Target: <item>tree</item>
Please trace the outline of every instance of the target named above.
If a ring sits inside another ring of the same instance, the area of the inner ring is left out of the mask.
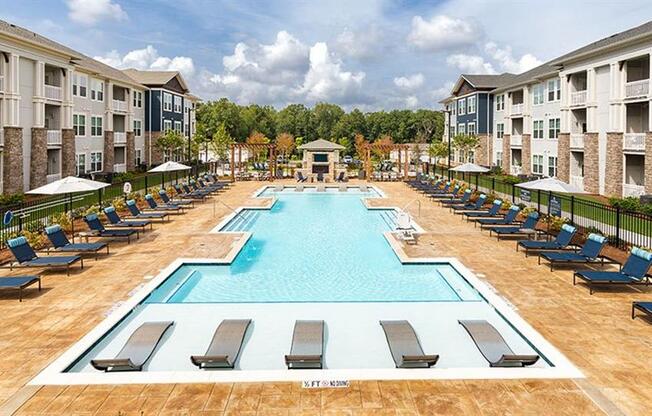
[[[259,132],[253,131],[246,140],[246,144],[255,144],[253,145],[268,144],[271,140],[263,134]],[[262,156],[267,154],[267,150],[262,147],[254,147],[253,153],[256,161]]]
[[[355,134],[354,144],[356,155],[358,159],[363,161],[366,159],[367,151],[367,150],[369,143],[367,142],[362,134]]]
[[[347,155],[350,153],[351,147],[351,142],[348,137],[341,137],[338,141],[339,144],[345,148],[342,152],[343,154]]]
[[[295,146],[295,142],[294,138],[291,134],[287,133],[282,133],[277,136],[275,141],[276,147],[281,153],[284,159],[286,159],[288,155],[293,152]]]
[[[260,106],[256,104],[252,104],[245,107],[240,107],[240,116],[245,127],[247,134],[250,134],[254,132],[259,132],[268,137],[274,137],[276,133],[276,110],[270,106]]]
[[[392,137],[388,135],[383,135],[374,142],[374,146],[372,148],[375,154],[380,158],[384,160],[389,158],[390,152],[389,147],[394,144]]]
[[[285,132],[297,137],[310,137],[314,136],[312,129],[312,111],[301,104],[291,104],[276,113],[275,120],[275,127],[277,132]]]
[[[223,161],[228,159],[228,153],[231,147],[234,142],[232,137],[229,134],[224,124],[222,124],[215,133],[212,137],[212,139],[209,144],[210,151],[215,154],[218,159],[222,164],[223,168]]]
[[[204,151],[205,155],[205,160],[208,161],[208,155],[209,145],[213,138],[206,134],[206,128],[204,124],[197,126],[196,132],[192,138],[192,147],[197,151],[190,151],[198,158],[199,151]],[[189,160],[193,159],[189,154]]]
[[[335,126],[344,115],[344,111],[336,104],[318,103],[313,110],[313,117],[312,119],[316,136],[315,139],[323,139],[330,140],[335,139],[333,135]]]
[[[452,147],[466,155],[471,151],[475,150],[479,145],[479,140],[477,136],[473,135],[461,134],[457,134],[452,140]]]
[[[154,146],[163,153],[167,158],[171,158],[174,153],[183,148],[185,141],[184,137],[178,132],[174,130],[167,130],[163,135],[159,137]]]
[[[436,141],[431,143],[428,150],[429,157],[435,159],[437,164],[439,159],[446,158],[449,156],[448,145],[447,143],[440,141]]]

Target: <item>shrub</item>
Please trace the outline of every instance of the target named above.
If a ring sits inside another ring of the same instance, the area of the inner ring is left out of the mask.
[[[127,199],[132,199],[136,201],[138,203],[142,202],[144,200],[144,196],[138,192],[132,192],[127,195]]]
[[[550,216],[546,215],[546,220],[549,224],[549,226],[550,230],[555,231],[560,231],[562,226],[565,224],[570,222],[571,221],[567,218],[554,216]]]
[[[22,234],[27,240],[30,246],[36,250],[43,248],[45,245],[45,236],[39,231],[23,230]]]
[[[72,223],[70,215],[67,213],[64,212],[51,215],[48,220],[48,224],[58,224],[66,232],[70,232],[72,229]]]
[[[120,183],[134,180],[136,176],[133,172],[124,172],[122,173],[118,173],[113,176],[112,182],[115,183]]]
[[[100,206],[96,204],[95,204],[83,209],[83,211],[81,215],[85,217],[86,216],[92,214],[99,214],[100,212]]]
[[[118,211],[121,211],[126,209],[126,203],[123,197],[116,197],[111,201],[111,205]]]
[[[3,207],[10,206],[22,203],[25,199],[24,194],[20,193],[16,193],[18,194],[6,194],[0,195],[0,207]]]
[[[609,204],[614,207],[625,211],[632,212],[638,212],[643,213],[648,215],[652,215],[652,204],[645,204],[641,203],[639,198],[635,197],[617,198],[613,197],[609,199]]]

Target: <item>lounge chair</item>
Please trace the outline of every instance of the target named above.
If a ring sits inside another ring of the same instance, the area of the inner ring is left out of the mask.
[[[336,182],[345,182],[346,180],[345,176],[345,172],[343,171],[341,171],[338,175],[336,179]]]
[[[520,206],[512,205],[503,218],[479,218],[475,219],[475,225],[480,225],[481,229],[486,227],[504,225],[512,225],[518,223],[516,219],[520,211]]]
[[[484,320],[459,320],[458,323],[464,327],[485,359],[489,362],[490,367],[523,367],[535,364],[538,360],[539,356],[535,354],[531,355],[519,355],[514,353],[497,330],[491,324]]]
[[[465,217],[467,221],[473,220],[481,218],[491,218],[504,217],[500,212],[503,202],[502,200],[496,199],[489,210],[462,211],[461,214]]]
[[[88,226],[91,231],[95,233],[98,237],[117,238],[127,238],[128,243],[130,243],[130,239],[133,234],[136,234],[136,238],[139,238],[139,231],[131,229],[107,229],[103,226],[98,217],[97,214],[88,214],[84,219]]]
[[[317,182],[324,182],[324,174],[322,172],[318,172],[316,178]]]
[[[185,193],[190,193],[199,195],[210,196],[211,194],[215,192],[210,190],[201,188],[198,186],[196,181],[190,179],[189,184],[182,184],[183,189],[187,192]]]
[[[642,284],[649,285],[650,281],[648,271],[652,265],[652,253],[636,247],[633,247],[627,260],[620,271],[601,271],[587,270],[575,271],[573,278],[573,283],[575,286],[577,277],[583,280],[589,285],[590,294],[593,294],[593,285],[600,284],[620,284],[631,285]]]
[[[588,237],[586,241],[579,252],[571,252],[567,251],[557,252],[543,252],[539,253],[538,263],[541,264],[541,259],[547,260],[550,264],[550,271],[553,271],[554,265],[557,264],[586,264],[597,263],[601,265],[614,262],[605,258],[601,253],[607,242],[607,237],[591,233]]]
[[[451,182],[446,182],[446,183],[442,188],[438,187],[434,187],[429,189],[423,189],[422,191],[423,193],[428,195],[445,194],[450,194],[451,192]]]
[[[475,202],[469,202],[465,204],[455,205],[451,205],[449,208],[455,213],[461,213],[465,211],[475,211],[482,210],[487,198],[486,194],[481,194]]]
[[[18,263],[18,266],[23,267],[66,267],[68,276],[70,273],[70,266],[79,260],[83,270],[83,261],[82,257],[78,255],[68,256],[49,256],[39,257],[37,255],[29,244],[26,238],[21,236],[7,241],[7,245]],[[15,267],[14,263],[10,263],[9,266],[10,270]]]
[[[140,219],[138,218],[154,220],[156,219],[159,220],[164,221],[169,218],[169,214],[162,212],[141,212],[137,206],[136,201],[132,199],[126,201],[126,205],[131,214],[131,218],[133,218]]]
[[[164,204],[158,204],[155,200],[151,194],[146,194],[144,198],[150,208],[144,210],[146,211],[160,211],[178,214],[182,214],[184,207],[180,205],[163,203]]]
[[[438,200],[445,200],[454,198],[458,196],[461,187],[459,185],[455,185],[451,191],[444,193],[440,193],[428,194],[431,199]]]
[[[130,220],[126,221],[122,220],[118,214],[113,206],[109,206],[103,210],[112,227],[127,228],[140,228],[145,232],[145,227],[149,225],[152,229],[152,222],[148,220]]]
[[[310,321],[308,320],[297,320],[295,323],[290,353],[284,357],[288,369],[323,369],[323,364],[324,320],[318,320]]]
[[[239,354],[242,347],[247,330],[251,322],[251,319],[240,320],[224,319],[219,325],[215,331],[211,342],[204,356],[191,356],[192,363],[202,369],[210,368],[223,369],[233,369],[238,359]]]
[[[27,288],[33,284],[38,283],[38,290],[41,291],[41,280],[39,276],[26,276],[4,277],[0,278],[0,289],[17,289],[19,293],[19,301],[22,302],[23,294],[23,289]]]
[[[636,311],[639,311],[644,313],[648,317],[652,317],[652,302],[634,301],[632,304],[632,313],[631,315],[633,320],[636,316]]]
[[[425,355],[415,332],[413,328],[409,322],[405,320],[387,321],[379,321],[384,331],[391,354],[397,368],[428,368],[434,366],[439,359],[439,355]]]
[[[400,212],[396,218],[396,232],[399,238],[408,244],[416,244],[417,240],[416,239],[414,227],[412,225],[410,216],[405,212]]]
[[[306,182],[307,180],[307,178],[302,175],[304,174],[300,171],[297,171],[297,181],[301,183]]]
[[[186,185],[179,185],[175,184],[173,186],[178,196],[183,199],[188,199],[204,201],[207,197],[207,195],[203,193],[195,193],[190,190]]]
[[[524,248],[525,256],[527,257],[530,251],[549,251],[569,249],[571,245],[571,241],[576,233],[577,229],[569,224],[564,224],[561,229],[555,240],[551,241],[523,240],[518,241],[516,245],[517,252],[520,247]]]
[[[167,193],[164,189],[159,189],[159,195],[161,199],[165,204],[186,207],[190,207],[190,208],[194,207],[194,200],[188,199],[170,198]]]
[[[107,372],[130,371],[141,371],[143,366],[151,357],[166,331],[175,323],[169,320],[164,322],[148,322],[144,323],[134,331],[115,358],[111,359],[97,359],[91,360],[91,365],[98,370]]]
[[[468,203],[472,193],[471,189],[466,189],[463,193],[461,197],[457,197],[453,196],[449,198],[437,199],[441,206],[460,205],[464,205]]]
[[[94,253],[97,260],[99,251],[106,249],[106,254],[109,254],[109,248],[108,244],[103,242],[83,243],[71,243],[67,238],[61,227],[58,225],[54,225],[45,228],[45,233],[52,245],[52,251],[64,252],[87,253]]]
[[[496,227],[490,228],[490,236],[495,233],[499,241],[501,237],[510,236],[526,236],[534,234],[536,235],[538,232],[536,228],[539,219],[539,215],[536,211],[529,214],[526,218],[524,222],[519,226]]]

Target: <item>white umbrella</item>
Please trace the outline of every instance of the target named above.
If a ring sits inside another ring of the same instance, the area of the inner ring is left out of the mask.
[[[451,169],[452,171],[470,173],[485,173],[489,171],[490,169],[477,165],[473,163],[465,163],[463,164]]]
[[[586,193],[580,189],[575,186],[562,181],[554,177],[552,177],[516,184],[516,186],[525,189],[561,193],[569,193],[573,194]]]
[[[169,172],[185,170],[190,170],[192,167],[176,162],[172,161],[168,161],[148,171],[153,173],[156,172]]]
[[[95,191],[110,185],[107,183],[71,176],[66,177],[35,189],[26,192],[27,194],[48,195],[61,195],[65,194],[69,195],[70,201],[70,209],[72,212],[72,194],[74,193]],[[72,238],[74,243],[74,216],[71,215],[72,231]]]

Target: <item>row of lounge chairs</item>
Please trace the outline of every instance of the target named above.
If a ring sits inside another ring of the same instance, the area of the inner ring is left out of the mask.
[[[117,355],[110,359],[92,359],[91,364],[95,369],[107,372],[130,371],[141,371],[156,349],[168,329],[173,326],[174,321],[145,322],[133,332]],[[204,355],[190,355],[191,362],[200,369],[235,369],[251,320],[247,319],[224,319],[218,326]],[[483,356],[491,367],[523,367],[535,364],[539,360],[539,355],[523,355],[515,354],[495,327],[485,320],[459,320],[459,324],[465,329]],[[426,355],[412,326],[407,320],[382,320],[380,324],[384,332],[392,358],[397,368],[430,368],[438,363],[439,355]],[[288,369],[324,369],[324,336],[325,322],[321,320],[296,320],[289,353],[283,357]]]

